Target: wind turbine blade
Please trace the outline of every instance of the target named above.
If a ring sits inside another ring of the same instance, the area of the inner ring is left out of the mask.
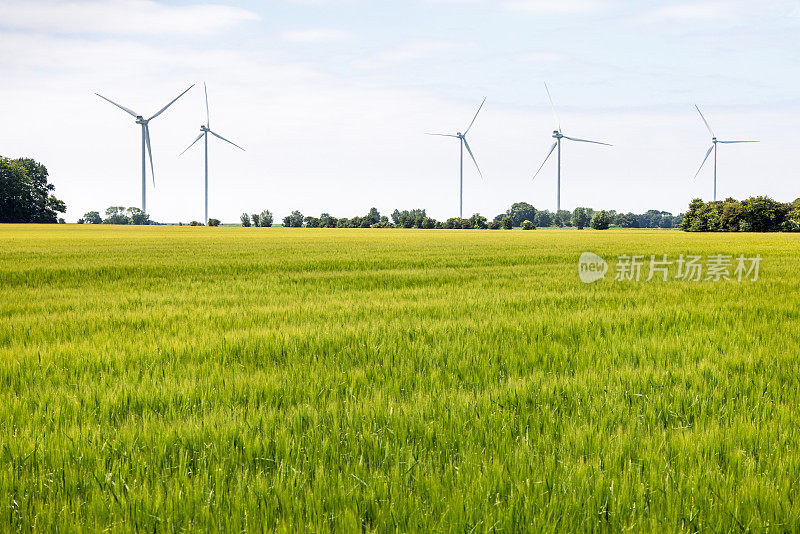
[[[708,122],[700,110],[700,109],[695,103],[695,106],[702,119],[706,126],[712,137],[716,137]]]
[[[465,129],[464,135],[466,135],[470,130],[474,124],[480,112],[486,101],[486,97],[485,97],[482,102],[472,121],[466,130]]]
[[[152,154],[150,136],[149,129],[149,125],[145,125],[145,134],[146,144],[150,162],[153,185],[155,188],[155,181],[153,161]]]
[[[160,110],[158,112],[148,119],[148,121],[153,119],[160,115],[176,101],[185,94],[192,88],[193,88],[195,84],[192,84],[191,86],[184,91]]]
[[[748,140],[746,141],[717,141],[718,143],[727,144],[731,144],[750,143],[758,143],[761,141],[756,141]]]
[[[242,150],[242,152],[246,150],[240,146],[210,130],[208,130],[208,132],[220,139],[231,144],[236,147]]]
[[[548,87],[546,83],[546,81],[544,84],[549,101],[550,102],[553,115],[556,122],[557,128],[560,133],[561,131],[560,120],[558,116]]]
[[[552,146],[547,155],[544,161],[536,172],[532,180],[536,178],[546,163],[549,159],[553,152],[556,148],[558,143],[557,142],[552,145]]]
[[[134,117],[138,117],[139,115],[133,111],[97,93],[95,93],[96,95],[126,112]]]
[[[458,138],[458,136],[456,135],[447,134],[429,133],[425,133],[425,135],[434,136],[438,136],[449,137]]]
[[[179,154],[179,156],[183,155],[186,152],[203,137],[204,133],[201,133],[184,151]]]
[[[204,82],[205,102],[206,102],[207,114],[207,128],[210,128],[210,117],[208,100],[207,89],[206,83]]]
[[[705,156],[705,157],[700,167],[697,172],[693,178],[694,179],[698,176],[703,167],[708,159],[711,153],[714,149],[714,145],[712,144]]]
[[[465,146],[478,171],[482,179],[483,177],[482,173],[472,152],[466,139],[467,138],[462,138]]]
[[[613,146],[613,145],[606,143],[600,142],[581,139],[569,137],[567,136],[563,136],[563,138],[573,141],[580,142],[596,144],[607,146]]]

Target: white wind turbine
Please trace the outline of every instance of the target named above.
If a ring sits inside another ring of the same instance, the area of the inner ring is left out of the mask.
[[[459,217],[463,219],[463,156],[464,148],[466,148],[482,179],[483,177],[482,173],[473,154],[467,141],[466,136],[474,124],[486,100],[485,97],[483,101],[470,124],[463,134],[459,131],[456,135],[450,134],[427,133],[426,135],[450,137],[459,139],[461,152],[460,161],[460,192]]]
[[[714,152],[714,177],[713,200],[717,201],[717,144],[732,144],[753,143],[757,143],[760,141],[726,141],[718,140],[705,117],[704,116],[696,104],[695,107],[700,115],[704,123],[712,137],[712,146],[709,148],[701,165],[693,179],[697,177],[708,159],[712,151]]]
[[[153,163],[150,138],[149,129],[149,122],[160,115],[176,101],[190,90],[195,85],[193,84],[155,114],[146,120],[143,116],[97,93],[96,95],[126,112],[136,119],[135,123],[141,125],[142,131],[142,211],[146,213],[146,155],[149,155],[153,185],[155,185]]]
[[[207,115],[207,123],[200,126],[200,134],[179,156],[184,154],[187,151],[202,138],[204,138],[205,150],[205,209],[204,216],[206,226],[208,223],[208,135],[209,133],[222,140],[244,151],[243,148],[229,140],[210,130],[210,117],[206,84],[204,83],[205,100]]]
[[[545,82],[545,88],[549,99],[556,124],[557,130],[553,131],[553,136],[556,140],[550,149],[545,159],[533,177],[534,180],[538,175],[556,148],[558,149],[557,184],[557,211],[561,210],[561,140],[564,139],[577,142],[597,144],[607,146],[614,146],[607,143],[587,140],[570,137],[563,135],[561,129],[560,122],[548,88]]]

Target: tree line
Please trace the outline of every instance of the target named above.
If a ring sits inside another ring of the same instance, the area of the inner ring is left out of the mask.
[[[790,203],[782,203],[765,196],[759,196],[740,201],[730,198],[720,201],[705,202],[700,199],[694,199],[690,204],[681,224],[681,229],[692,232],[800,232],[800,197]]]
[[[389,216],[380,214],[377,208],[372,207],[366,215],[347,218],[338,218],[328,213],[323,213],[319,216],[305,216],[297,209],[283,219],[283,227],[332,228],[395,228],[438,229],[506,229],[519,228],[530,230],[540,227],[573,227],[581,229],[588,227],[601,230],[612,227],[631,228],[676,228],[681,224],[682,215],[675,216],[668,212],[655,210],[650,210],[642,214],[624,213],[580,207],[571,212],[566,210],[551,212],[547,210],[538,210],[526,201],[513,204],[506,212],[497,215],[491,220],[477,213],[468,218],[452,218],[442,221],[429,217],[424,209],[401,210],[395,209]],[[267,210],[257,214],[243,213],[240,218],[242,226],[272,226],[274,221],[272,213]]]
[[[164,224],[151,220],[149,214],[143,212],[140,208],[134,207],[111,206],[105,210],[105,218],[102,217],[98,211],[90,211],[77,221],[78,224],[103,224],[126,225],[160,225]],[[219,226],[221,223],[218,219],[210,218],[208,221],[208,226]],[[187,226],[204,226],[203,222],[191,221]],[[183,222],[178,224],[183,227]]]
[[[57,214],[66,212],[66,204],[52,194],[56,186],[48,182],[49,175],[46,167],[30,158],[11,159],[0,156],[0,223],[64,223],[63,219],[59,218]]]

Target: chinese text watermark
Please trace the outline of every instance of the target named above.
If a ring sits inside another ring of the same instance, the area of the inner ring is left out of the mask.
[[[671,257],[666,254],[645,256],[624,254],[617,257],[614,272],[614,282],[664,281],[675,280],[689,282],[719,282],[723,281],[756,282],[759,278],[762,258],[760,254],[753,257],[746,257],[743,253],[737,256],[721,254],[704,256],[682,254],[677,257]],[[608,263],[601,257],[593,253],[585,252],[580,257],[578,270],[581,281],[588,284],[604,279],[610,268]]]

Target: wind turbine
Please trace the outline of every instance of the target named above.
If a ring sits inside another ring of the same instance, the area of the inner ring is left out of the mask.
[[[214,132],[210,130],[210,118],[206,84],[204,83],[205,100],[207,115],[207,123],[200,126],[200,134],[179,156],[184,154],[187,151],[202,138],[204,138],[205,150],[205,224],[208,225],[208,135],[209,133],[222,140],[244,151],[245,149]]]
[[[760,141],[726,141],[718,140],[715,134],[704,116],[697,105],[694,106],[696,108],[712,137],[712,144],[705,156],[705,157],[693,179],[697,177],[708,159],[712,151],[714,152],[714,191],[713,200],[717,201],[717,144],[732,144],[753,143],[757,143]]]
[[[551,147],[544,161],[535,174],[533,179],[536,178],[556,148],[558,148],[557,186],[557,211],[560,211],[561,207],[561,142],[563,138],[571,141],[596,144],[607,146],[614,146],[606,143],[575,138],[564,135],[562,133],[560,122],[548,88],[545,82],[545,87],[557,128],[553,133],[552,137],[556,139],[555,143]]]
[[[176,101],[190,90],[196,84],[193,84],[155,114],[148,119],[144,119],[143,116],[97,93],[96,95],[126,112],[136,119],[135,123],[141,125],[142,129],[142,211],[146,213],[146,151],[149,156],[153,183],[155,187],[154,172],[149,131],[149,122],[160,115]]]
[[[463,219],[463,160],[464,148],[466,148],[482,179],[483,175],[471,150],[466,137],[468,133],[474,124],[486,100],[484,97],[483,101],[470,124],[463,134],[460,132],[454,135],[450,134],[428,133],[426,135],[450,137],[459,139],[460,145],[460,192],[459,217]]]

